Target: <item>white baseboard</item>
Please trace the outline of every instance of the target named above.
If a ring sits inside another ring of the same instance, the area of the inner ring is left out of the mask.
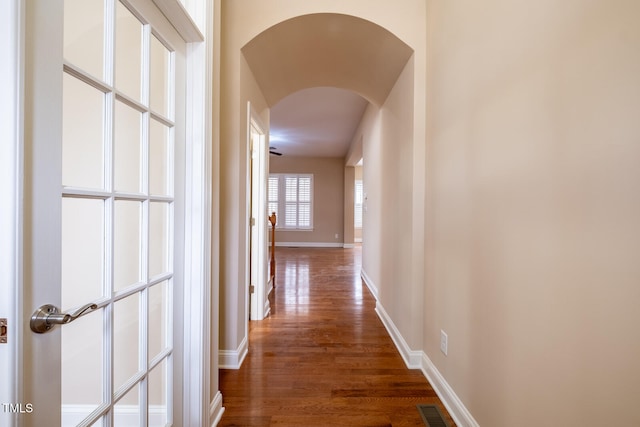
[[[421,360],[422,352],[411,350],[409,346],[391,319],[388,315],[379,301],[377,301],[375,310],[391,337],[402,357],[405,363],[409,369],[421,369]]]
[[[264,305],[263,310],[263,319],[269,317],[271,309],[270,306],[270,302],[267,298]],[[270,290],[267,293],[267,297],[268,297]]]
[[[356,243],[362,243],[363,241],[363,239],[361,238],[355,238],[354,241]]]
[[[219,369],[240,369],[241,365],[245,358],[248,353],[248,341],[246,336],[241,343],[237,350],[219,350]]]
[[[121,427],[138,427],[140,424],[139,406],[135,405],[116,405],[114,409],[114,425]],[[85,418],[91,414],[96,407],[93,405],[62,405],[62,426],[76,426],[82,422]],[[159,405],[152,405],[149,407],[148,422],[148,426],[163,426],[167,425],[167,407]],[[222,405],[222,395],[219,390],[210,405],[209,418],[209,425],[213,427],[217,425],[220,421],[225,409]]]
[[[422,352],[421,370],[432,386],[440,399],[457,425],[461,427],[479,427],[479,425],[447,382],[424,352]]]
[[[219,390],[215,396],[210,405],[209,418],[209,426],[213,427],[217,426],[221,419],[225,409],[222,405],[223,401],[221,392]]]
[[[62,405],[61,409],[62,413],[62,420],[61,424],[63,427],[70,426],[77,426],[96,409],[96,405],[89,405],[80,404],[76,405]],[[117,405],[114,408],[114,425],[121,427],[138,427],[140,424],[140,408],[136,405]],[[163,426],[167,425],[167,407],[160,405],[149,405],[148,422],[148,426]]]
[[[376,302],[376,312],[385,326],[408,368],[413,369],[420,369],[429,382],[455,422],[458,427],[479,427],[479,425],[448,383],[428,357],[424,351],[417,351],[411,350],[399,331],[379,301]],[[365,275],[363,271],[363,279]]]
[[[343,242],[335,242],[337,243],[329,242],[276,242],[276,247],[304,247],[327,248],[343,248]]]
[[[355,248],[355,243],[345,243],[341,246],[346,249],[350,249]]]
[[[363,269],[361,271],[361,277],[366,285],[369,289],[373,295],[377,302],[378,298],[378,294],[379,294],[377,286],[375,284]]]

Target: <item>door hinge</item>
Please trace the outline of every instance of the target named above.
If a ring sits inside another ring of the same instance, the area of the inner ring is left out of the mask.
[[[0,318],[0,344],[6,344],[7,342],[7,319],[5,318]]]
[[[250,225],[253,226],[257,225],[256,224],[256,221],[254,217],[252,217],[250,221]]]
[[[250,285],[250,292],[251,294],[255,293],[255,287],[254,285]]]

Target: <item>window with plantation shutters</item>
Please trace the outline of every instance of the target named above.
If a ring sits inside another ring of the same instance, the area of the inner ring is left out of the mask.
[[[277,218],[276,227],[287,229],[309,230],[313,228],[313,210],[312,206],[313,196],[313,175],[309,174],[271,174],[269,178],[268,201],[269,212],[276,212]]]
[[[276,216],[276,226],[280,225],[279,224],[279,211],[278,207],[279,203],[278,201],[279,193],[279,181],[278,177],[274,175],[270,175],[268,182],[268,196],[267,194],[268,216],[275,212]]]
[[[354,209],[354,228],[363,228],[363,205],[364,199],[363,184],[363,180],[356,180],[355,183],[354,202],[355,200]]]

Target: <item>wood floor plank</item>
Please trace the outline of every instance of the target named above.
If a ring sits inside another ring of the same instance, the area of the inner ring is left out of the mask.
[[[262,321],[250,322],[249,353],[239,370],[220,370],[220,383],[225,411],[219,426],[425,426],[415,405],[437,403],[451,425],[456,426],[421,371],[407,368],[375,311],[375,300],[360,279],[360,248],[342,249],[277,248],[276,287],[270,298],[272,312],[270,317]]]

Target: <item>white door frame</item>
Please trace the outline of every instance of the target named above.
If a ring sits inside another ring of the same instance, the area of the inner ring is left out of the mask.
[[[182,397],[183,413],[182,425],[213,425],[223,412],[220,392],[211,400],[210,386],[212,353],[217,356],[217,342],[211,342],[211,296],[217,294],[217,282],[211,279],[211,192],[212,172],[211,149],[212,85],[213,5],[206,1],[202,2],[199,12],[206,27],[204,36],[191,19],[179,0],[153,0],[187,41],[187,75],[186,102],[188,130],[187,136],[185,209],[189,214],[185,219],[185,251],[184,282],[192,286],[185,286],[183,329],[184,333],[183,360],[184,393]],[[23,335],[23,326],[26,321],[23,305],[23,243],[25,236],[23,227],[24,131],[24,84],[25,2],[39,0],[5,0],[0,3],[0,50],[5,53],[5,60],[0,68],[0,136],[3,142],[0,146],[0,199],[0,232],[3,237],[0,241],[0,317],[8,319],[8,344],[0,344],[0,376],[5,380],[0,383],[0,404],[22,405],[19,410],[29,411],[29,402],[24,401],[22,349]],[[2,410],[0,406],[0,425],[17,426],[22,424],[20,418],[29,414]]]
[[[246,281],[247,285],[246,294],[247,308],[250,312],[250,320],[263,320],[270,312],[267,290],[268,273],[267,268],[268,255],[267,228],[267,211],[266,194],[268,150],[268,137],[266,129],[259,116],[248,101],[247,108],[247,163],[248,167],[247,186],[247,203],[250,219],[247,236]],[[252,147],[252,128],[256,129],[261,135],[260,141],[257,147]],[[254,293],[250,291],[249,285],[255,285]],[[248,336],[248,324],[245,335]]]
[[[212,113],[212,80],[210,50],[203,47],[201,43],[189,43],[187,47],[186,66],[187,70],[186,109],[187,120],[185,212],[185,223],[184,312],[183,373],[184,381],[183,392],[183,425],[210,425],[210,384],[211,352],[217,353],[217,343],[210,342],[212,281],[211,276],[211,184],[212,180],[211,141],[212,134],[209,117]],[[220,402],[218,411],[222,411],[221,395],[215,400]]]
[[[7,0],[0,3],[0,51],[4,52],[4,60],[0,67],[0,147],[0,225],[0,255],[0,293],[4,296],[0,301],[0,318],[7,318],[7,344],[0,344],[0,376],[5,379],[0,383],[0,403],[21,404],[20,394],[22,345],[19,338],[22,315],[22,243],[23,239],[22,220],[23,128],[23,110],[24,98],[23,94],[24,56],[22,47],[24,19],[23,0]],[[17,424],[19,415],[5,410],[0,406],[0,425],[12,426]]]

